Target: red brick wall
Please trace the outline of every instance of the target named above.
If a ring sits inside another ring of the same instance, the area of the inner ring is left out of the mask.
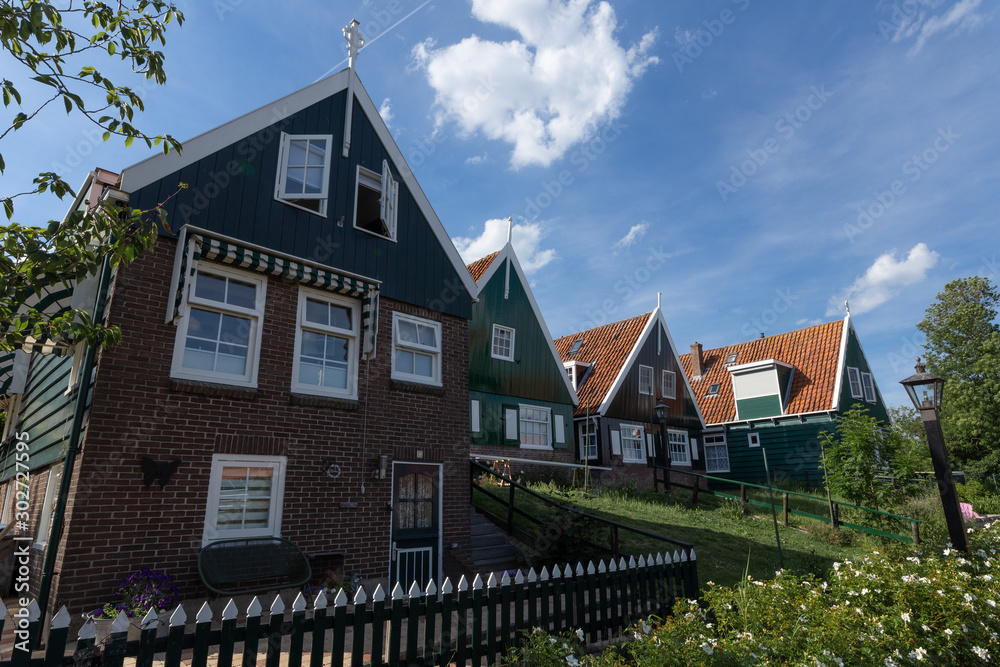
[[[467,321],[381,298],[377,358],[360,364],[356,410],[289,404],[298,284],[269,277],[256,397],[251,400],[171,390],[169,378],[176,328],[164,322],[175,243],[161,238],[155,247],[118,276],[111,307],[111,321],[122,328],[122,344],[101,353],[89,424],[73,483],[74,491],[68,512],[52,603],[67,604],[74,613],[108,600],[120,576],[144,566],[174,574],[185,598],[205,596],[195,565],[202,538],[213,453],[285,454],[287,458],[281,533],[310,555],[343,554],[345,572],[356,572],[366,579],[385,579],[389,566],[390,479],[372,479],[380,454],[400,461],[422,449],[425,461],[444,463],[443,538],[446,574],[456,574],[469,549]],[[393,309],[441,322],[443,343],[443,391],[420,393],[389,381]],[[144,487],[140,465],[142,455],[158,461],[182,460],[166,488]],[[343,471],[337,480],[325,475],[321,461],[332,458]],[[341,502],[357,503],[357,508],[341,509]]]

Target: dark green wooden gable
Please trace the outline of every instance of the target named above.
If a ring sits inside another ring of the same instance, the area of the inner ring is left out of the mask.
[[[505,440],[504,408],[516,408],[523,402],[550,408],[553,416],[562,415],[565,426],[566,443],[552,443],[555,449],[571,448],[573,441],[573,398],[566,385],[564,368],[554,357],[546,334],[535,315],[526,290],[516,270],[511,264],[508,299],[504,299],[506,264],[510,259],[497,257],[498,263],[492,276],[479,293],[479,302],[473,305],[469,329],[470,398],[480,402],[480,432],[472,434],[472,444],[501,444],[519,446],[518,442]],[[492,334],[494,323],[515,329],[514,362],[492,358]]]
[[[663,370],[675,372],[676,398],[663,400],[670,408],[669,425],[692,429],[700,429],[701,425],[694,399],[685,382],[683,369],[672,349],[665,331],[658,323],[655,330],[648,338],[634,361],[605,414],[607,417],[644,423],[654,422],[653,409],[661,398],[661,378]],[[639,365],[653,367],[653,395],[643,395],[639,393]]]
[[[169,223],[175,232],[185,223],[337,269],[382,281],[381,296],[467,318],[471,315],[471,298],[399,171],[407,166],[394,163],[356,98],[353,107],[350,157],[341,158],[346,92],[341,91],[266,127],[132,193],[130,205],[150,209],[177,192],[179,181],[189,185],[165,204]],[[275,200],[274,194],[281,134],[330,134],[333,138],[327,217],[322,217]],[[399,185],[396,242],[353,228],[357,165],[381,173],[383,160],[387,160]]]
[[[848,336],[844,367],[842,371],[843,376],[840,391],[839,413],[843,414],[856,403],[865,406],[873,417],[885,423],[890,423],[884,399],[877,386],[875,386],[876,402],[872,404],[867,402],[864,398],[858,399],[852,398],[850,384],[847,367],[857,367],[860,373],[873,373],[865,358],[858,338],[854,329],[850,327]]]

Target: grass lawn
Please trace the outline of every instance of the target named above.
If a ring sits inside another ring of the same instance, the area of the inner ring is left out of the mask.
[[[589,513],[647,531],[693,544],[697,555],[699,580],[703,587],[708,580],[723,585],[732,585],[747,574],[759,579],[770,578],[781,567],[771,515],[741,516],[735,502],[716,505],[701,502],[696,506],[689,502],[690,496],[648,492],[642,493],[602,489],[586,491],[543,484],[531,488],[565,505],[570,505]],[[864,551],[864,537],[847,529],[836,535],[827,525],[814,521],[792,519],[792,527],[782,526],[779,512],[779,530],[785,568],[801,573],[825,574],[834,562],[858,556]],[[553,530],[561,513],[524,493],[515,496],[517,507],[543,521],[542,527],[521,516],[515,517],[515,526],[535,536],[565,532],[560,537],[569,542],[562,549],[554,548],[559,560],[592,558],[579,543],[584,536],[605,545],[609,544],[608,529],[601,524],[574,523],[564,531]],[[637,556],[667,549],[664,543],[622,531],[619,536],[621,552]],[[505,517],[499,504],[477,492],[474,496],[477,506]],[[505,498],[508,487],[489,487]]]

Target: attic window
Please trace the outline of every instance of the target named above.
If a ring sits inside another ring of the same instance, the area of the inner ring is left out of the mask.
[[[290,135],[282,133],[275,193],[275,199],[282,202],[325,217],[326,215],[329,181],[331,135]]]
[[[728,354],[724,365],[731,365],[736,363],[738,356],[738,352]]]
[[[580,350],[584,342],[582,338],[575,340],[572,345],[568,352],[569,355],[573,355],[577,354]]]
[[[718,395],[721,385],[720,383],[714,383],[710,385],[706,396],[713,396]]]
[[[379,236],[395,241],[397,224],[398,184],[393,178],[387,161],[383,159],[381,175],[358,165],[357,171],[357,182],[355,204],[355,227]]]

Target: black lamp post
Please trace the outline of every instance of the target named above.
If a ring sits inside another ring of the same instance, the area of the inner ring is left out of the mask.
[[[671,462],[669,454],[669,444],[667,434],[667,426],[666,421],[669,416],[670,411],[670,407],[661,400],[654,408],[655,413],[660,427],[660,447],[656,457],[656,463],[666,468],[671,468]],[[665,489],[669,491],[670,487],[670,471],[666,469],[664,483]]]
[[[968,547],[967,536],[941,428],[938,414],[941,404],[945,380],[927,373],[924,366],[917,357],[916,374],[900,382],[905,388],[916,409],[920,412],[926,434],[952,545],[958,550],[967,551]]]

